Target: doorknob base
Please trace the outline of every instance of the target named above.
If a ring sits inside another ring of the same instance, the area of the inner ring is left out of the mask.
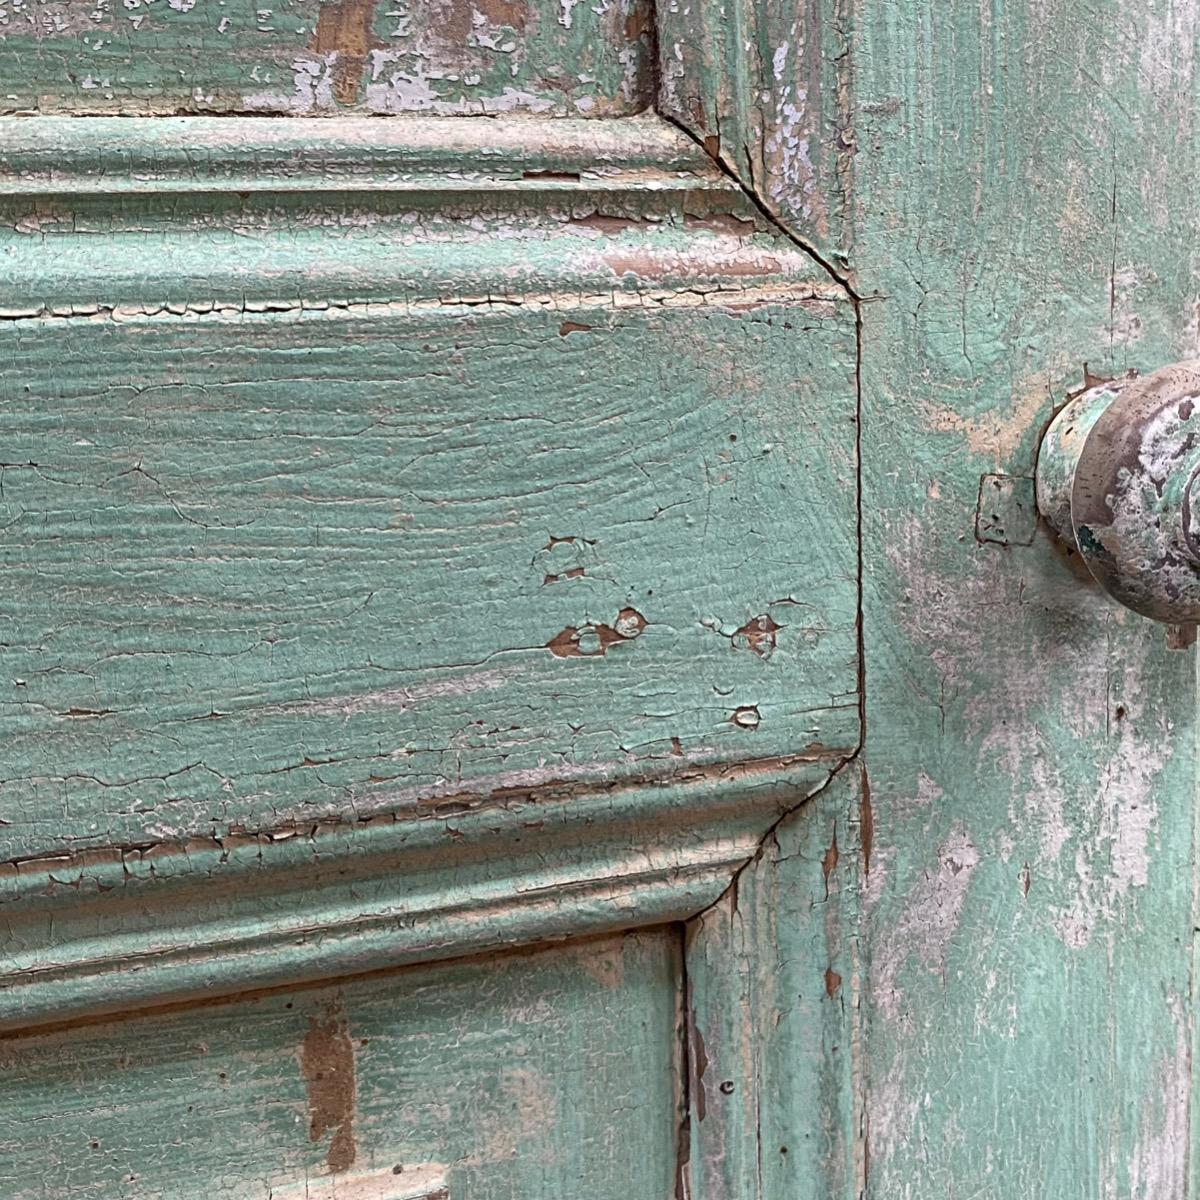
[[[1038,510],[1061,541],[1074,550],[1079,550],[1071,518],[1071,492],[1081,452],[1088,436],[1097,422],[1129,380],[1119,379],[1102,381],[1074,394],[1055,416],[1042,438],[1036,465],[1036,498]]]

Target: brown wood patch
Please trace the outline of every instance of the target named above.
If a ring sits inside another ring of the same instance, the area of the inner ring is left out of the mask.
[[[342,1003],[339,997],[330,1003],[323,1012],[312,1017],[300,1051],[301,1066],[307,1086],[310,1117],[309,1138],[314,1142],[321,1140],[327,1133],[332,1133],[326,1160],[331,1173],[346,1171],[356,1158],[356,1145],[353,1128],[356,1100],[354,1052]]]
[[[309,48],[319,55],[336,54],[334,70],[334,94],[339,104],[350,105],[358,102],[364,66],[371,49],[384,47],[373,38],[374,14],[377,0],[336,0],[321,5],[317,25]]]

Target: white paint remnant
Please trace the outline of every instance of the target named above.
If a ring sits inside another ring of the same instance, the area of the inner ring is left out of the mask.
[[[1112,315],[1109,335],[1114,346],[1128,347],[1134,345],[1143,338],[1145,331],[1144,321],[1133,306],[1142,281],[1132,267],[1123,267],[1115,272],[1111,281]]]
[[[1058,862],[1064,848],[1075,832],[1067,818],[1067,796],[1058,771],[1046,758],[1039,758],[1030,765],[1031,785],[1026,797],[1025,819],[1034,823],[1040,835],[1039,865],[1047,866]]]
[[[941,558],[918,521],[896,529],[888,553],[896,569],[906,578],[912,603],[901,612],[907,636],[929,651],[944,696],[970,695],[961,705],[968,735],[977,742],[980,762],[1011,779],[1010,833],[1004,845],[997,834],[996,851],[1027,855],[1032,887],[1051,885],[1058,906],[1044,908],[1056,937],[1079,950],[1107,923],[1109,936],[1117,936],[1127,893],[1148,883],[1158,809],[1154,790],[1174,747],[1170,717],[1142,700],[1150,636],[1130,644],[1118,670],[1110,660],[1103,636],[1090,636],[1085,653],[1033,625],[999,631],[986,619],[989,612],[1020,613],[1027,586],[997,555],[983,554],[967,576],[944,577]],[[1008,422],[970,423],[961,429],[985,461],[990,447],[1009,447],[1035,407],[1020,399]],[[1042,723],[1060,724],[1100,751],[1099,761],[1089,766],[1062,763],[1048,753]],[[1072,584],[1072,604],[1096,604],[1095,629],[1126,618],[1100,597],[1090,598]],[[1060,684],[1066,670],[1077,684],[1067,695]],[[1064,859],[1074,869],[1041,872]],[[1030,854],[1030,834],[1036,839],[1036,856]],[[1076,778],[1094,781],[1082,791]]]
[[[782,83],[790,46],[789,42],[785,41],[775,51],[773,57],[773,74],[776,81]]]
[[[264,715],[351,716],[379,709],[395,708],[406,709],[429,700],[462,697],[503,687],[509,680],[509,674],[493,670],[476,672],[464,676],[441,678],[405,687],[399,686],[361,694],[270,706],[260,710]]]
[[[391,1166],[365,1174],[339,1175],[309,1178],[298,1184],[271,1187],[269,1200],[423,1200],[446,1191],[447,1169],[443,1164],[406,1164],[398,1174]]]
[[[498,95],[468,95],[459,90],[456,97],[452,91],[445,94],[434,85],[448,81],[440,73],[430,72],[419,66],[410,71],[395,71],[383,77],[385,69],[395,57],[386,52],[374,52],[372,72],[375,81],[366,85],[365,108],[374,113],[396,113],[425,112],[441,116],[480,114],[489,115],[516,111],[543,113],[551,111],[556,103],[552,99],[506,85]]]
[[[908,1143],[920,1109],[920,1103],[907,1088],[903,1059],[894,1059],[881,1080],[871,1088],[869,1100],[871,1152],[882,1160],[890,1160],[897,1150],[903,1149]]]
[[[793,100],[791,84],[784,87],[776,109],[776,121],[764,143],[765,157],[770,167],[770,193],[774,199],[795,202],[798,192],[808,198],[812,197],[815,187],[815,170],[811,157],[811,142],[805,126],[807,93],[805,89],[797,89]],[[800,211],[809,214],[812,205],[806,200]]]
[[[275,92],[257,92],[244,97],[243,104],[248,109],[277,112],[287,112],[298,115],[329,111],[334,108],[333,87],[333,71],[338,55],[334,52],[326,55],[300,57],[293,61],[293,91],[291,95]]]
[[[1185,1006],[1178,996],[1172,995],[1169,999],[1176,1041],[1173,1050],[1158,1063],[1160,1093],[1148,1097],[1142,1112],[1141,1133],[1129,1159],[1129,1195],[1132,1200],[1161,1200],[1168,1197],[1184,1197],[1187,1191],[1187,1165],[1189,1100],[1191,1087],[1189,1021]]]
[[[918,775],[916,793],[912,796],[899,796],[892,805],[893,811],[902,812],[914,812],[928,809],[938,800],[944,796],[944,791],[926,772],[922,772]]]
[[[626,102],[633,103],[639,94],[639,81],[641,77],[643,58],[639,48],[635,46],[629,46],[618,52],[617,58],[622,67],[621,93]]]
[[[886,941],[878,950],[872,967],[873,991],[880,1010],[891,1021],[904,1020],[906,1004],[900,981],[901,972],[915,959],[933,973],[944,975],[948,951],[958,927],[973,874],[981,858],[964,825],[956,825],[936,851],[936,862],[910,890],[901,915]]]
[[[1052,926],[1065,945],[1078,950],[1088,945],[1100,923],[1109,923],[1114,934],[1121,901],[1131,888],[1145,886],[1149,877],[1150,834],[1159,814],[1150,789],[1170,754],[1161,749],[1149,752],[1139,762],[1138,751],[1115,754],[1102,778],[1097,799],[1100,810],[1099,823],[1088,839],[1077,848],[1075,856],[1076,895],[1068,906],[1058,911]]]
[[[1111,687],[1120,699],[1124,715],[1112,731],[1107,759],[1101,768],[1094,795],[1084,799],[1082,837],[1075,851],[1076,893],[1071,903],[1058,910],[1052,926],[1065,944],[1078,950],[1087,945],[1101,922],[1112,922],[1111,934],[1115,935],[1122,900],[1131,889],[1145,887],[1149,881],[1151,841],[1159,813],[1155,793],[1158,777],[1173,753],[1172,723],[1165,713],[1148,711],[1141,698],[1145,652],[1127,659]],[[1077,817],[1075,837],[1081,833]]]
[[[873,851],[870,871],[862,882],[862,902],[864,915],[868,916],[882,897],[890,881],[896,852],[894,847],[876,845]]]

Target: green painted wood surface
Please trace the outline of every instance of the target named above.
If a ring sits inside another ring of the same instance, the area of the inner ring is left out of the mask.
[[[855,762],[777,824],[722,897],[689,925],[686,945],[689,1082],[688,1137],[692,1200],[740,1200],[794,1196],[860,1200],[864,1188],[863,1164],[857,1152],[862,1121],[858,1006],[861,1000],[861,950],[858,937],[862,875],[862,772]]]
[[[365,138],[354,122],[168,121],[153,125],[37,119],[0,128],[8,277],[0,330],[11,364],[0,412],[7,602],[26,630],[4,646],[13,695],[0,712],[23,769],[0,780],[7,843],[0,1018],[10,1029],[340,973],[344,1006],[406,1006],[402,983],[352,977],[380,965],[691,916],[714,902],[772,825],[826,783],[857,747],[854,308],[704,157],[662,122],[464,122],[442,136],[426,125]],[[558,1173],[543,1180],[536,1146],[448,1185],[486,1196],[659,1195],[686,1183],[681,965],[675,958],[629,997],[589,994],[567,1015],[610,1053],[549,1064],[563,1107],[629,1153],[617,1171],[561,1130],[553,1144]],[[490,1118],[475,1113],[507,1048],[489,1042],[482,1073],[460,1083],[474,1107],[442,1106],[436,1134],[405,1109],[395,1118],[420,1162],[465,1160]],[[462,991],[477,998],[455,1017],[461,1070],[507,1011],[481,962],[462,966]],[[150,1137],[134,1195],[203,1190],[187,1147]],[[156,1059],[135,1083],[146,1109],[179,1105],[196,1084]],[[303,1162],[269,1154],[235,1168],[233,1190],[294,1185]],[[247,1010],[200,1007],[160,1018],[179,1030],[262,1023]],[[379,1104],[397,1096],[412,1069],[404,1045],[389,1044],[377,1062]],[[227,1124],[255,1123],[271,1078],[256,1076],[220,1110]],[[65,1031],[37,1041],[86,1072],[92,1051]],[[14,1082],[14,1109],[55,1081],[44,1060]],[[657,1013],[638,1074],[626,1070],[641,1010]],[[554,984],[536,976],[542,1024],[559,1020]],[[634,1116],[613,1119],[586,1099],[589,1086]],[[631,1141],[621,1131],[648,1103],[657,1116]],[[361,1163],[325,1164],[349,1188]],[[120,1183],[83,1174],[100,1196]],[[130,1023],[107,1036],[145,1040]]]
[[[519,121],[467,116],[453,120],[368,121],[317,117],[165,117],[150,119],[60,116],[0,120],[0,195],[26,198],[12,214],[12,228],[19,234],[65,213],[50,202],[70,201],[69,213],[95,195],[111,198],[97,214],[115,220],[112,197],[126,196],[125,224],[154,216],[180,221],[179,201],[153,204],[152,196],[200,194],[191,207],[192,220],[219,193],[299,197],[366,192],[372,197],[356,201],[365,214],[397,195],[437,197],[450,212],[485,193],[493,212],[502,194],[521,193],[526,205],[551,198],[579,219],[595,213],[598,204],[617,217],[624,202],[646,218],[667,210],[678,218],[734,215],[753,224],[754,212],[710,158],[676,128],[652,116],[617,120],[527,117]]]
[[[300,822],[256,835],[210,837],[42,857],[0,867],[0,1029],[13,1029],[150,1005],[184,1001],[571,936],[683,920],[720,899],[733,873],[755,854],[763,831],[824,787],[838,760],[797,757],[791,760],[693,770],[649,786],[567,785],[472,800],[459,799],[359,820]]]
[[[268,178],[243,189],[257,150],[225,170],[187,164],[186,127],[171,126],[161,172],[135,146],[115,185],[75,141],[65,183],[45,149],[71,142],[61,127],[9,159],[8,352],[55,406],[105,435],[88,446],[24,400],[0,411],[16,451],[2,481],[14,528],[6,575],[24,631],[10,649],[42,690],[8,702],[23,767],[10,852],[105,844],[121,834],[173,840],[274,815],[395,813],[426,800],[586,785],[802,752],[818,738],[836,763],[861,753],[751,855],[735,886],[693,925],[685,979],[662,984],[689,1012],[685,1177],[697,1196],[859,1195],[880,1200],[1013,1195],[1146,1200],[1187,1195],[1192,1104],[1195,755],[1195,656],[1167,650],[1161,631],[1110,606],[1036,525],[1027,502],[1039,431],[1082,375],[1196,355],[1194,3],[875,5],[660,5],[658,107],[741,179],[745,202],[676,146],[663,169],[582,166],[587,151],[545,148],[546,123],[503,133],[500,158],[455,141],[464,171],[430,151],[370,151],[347,171],[349,134],[266,153]],[[172,675],[85,657],[86,620],[67,563],[110,588],[110,608],[156,649],[169,622],[152,583],[201,599],[194,643],[167,646]],[[496,485],[394,533],[374,484],[409,487],[437,464],[437,479],[481,472]],[[449,398],[424,424],[388,389],[425,371],[415,333],[454,367],[421,394]],[[762,597],[815,607],[812,656],[779,631]],[[355,609],[354,571],[402,570],[436,619],[404,587]],[[319,546],[295,538],[312,500],[358,506]],[[267,596],[280,648],[229,650]],[[558,495],[528,490],[547,462],[587,500],[587,527]],[[251,550],[267,556],[225,610],[211,599]],[[87,518],[137,566],[119,578],[82,532]],[[210,642],[242,708],[216,714]],[[1011,501],[999,536],[977,509],[994,482]],[[159,780],[99,773],[150,760],[187,768]],[[400,644],[399,683],[375,683],[374,654]],[[348,437],[373,469],[354,475],[328,446]],[[314,579],[333,605],[325,616],[295,610]],[[401,747],[400,780],[375,781],[377,758]],[[43,642],[75,673],[33,674]],[[508,668],[503,683],[463,692],[463,678]],[[129,546],[118,503],[151,535]],[[380,446],[407,438],[403,478]],[[351,381],[337,398],[313,388],[314,377]],[[34,445],[58,450],[53,475],[31,456]],[[61,498],[81,485],[94,493],[84,510]],[[372,105],[366,67],[353,105]],[[336,192],[348,178],[369,200]]]
[[[853,108],[853,46],[859,6],[846,0],[739,0],[727,3],[669,0],[657,6],[659,83],[656,110],[683,127],[732,173],[737,175],[762,208],[775,216],[822,260],[842,271],[850,260],[853,163],[857,148]]]
[[[34,191],[10,199],[0,441],[4,448],[0,590],[9,621],[3,660],[3,858],[272,829],[299,821],[407,810],[433,800],[573,782],[664,777],[708,763],[806,753],[850,754],[856,742],[853,313],[785,240],[756,230],[736,194],[648,185],[609,203],[598,180],[562,199],[398,192],[303,197],[209,194],[39,196],[18,155],[9,175]]]
[[[515,112],[593,117],[624,115],[644,109],[651,99],[653,19],[647,0],[621,0],[599,5],[570,0],[403,0],[386,4],[373,0],[99,0],[94,4],[55,0],[4,0],[0,5],[0,112],[116,113],[127,114],[227,113],[500,114]]]
[[[0,1041],[0,1189],[9,1200],[115,1197],[172,1200],[210,1195],[246,1200],[330,1194],[317,1190],[334,1170],[344,1182],[404,1168],[396,1181],[430,1163],[439,1166],[451,1199],[593,1200],[597,1196],[668,1196],[676,1173],[679,937],[671,930],[584,942],[574,947],[383,974],[350,986],[274,992],[260,998]],[[401,1200],[398,1192],[371,1192],[369,1200]]]
[[[1036,442],[1052,411],[1084,377],[1196,355],[1195,89],[1196,5],[1189,3],[914,5],[894,0],[841,13],[766,4],[739,5],[729,27],[672,7],[670,20],[716,32],[691,44],[696,64],[668,94],[676,120],[720,148],[749,190],[844,274],[861,316],[862,543],[865,722],[861,912],[847,911],[863,955],[854,1100],[861,1112],[849,1165],[833,1150],[825,1167],[829,1186],[856,1173],[861,1194],[891,1200],[951,1196],[1172,1197],[1187,1195],[1192,1098],[1195,756],[1195,655],[1167,650],[1164,631],[1112,606],[1037,525],[1030,500]],[[823,114],[840,114],[852,159],[839,174],[801,157]],[[756,84],[734,84],[716,52],[728,27],[750,33],[730,54]],[[1011,498],[1000,537],[977,510],[995,480]],[[779,146],[790,146],[805,170],[793,183],[762,168]],[[795,960],[800,925],[776,936],[776,974]],[[784,1194],[748,1172],[738,1178],[751,1195]],[[790,1110],[798,1132],[816,1099],[811,1091]],[[844,31],[845,59],[833,66],[822,51]],[[758,127],[762,134],[728,149],[727,132]],[[821,214],[848,212],[840,243]]]
[[[1195,355],[1195,4],[1107,2],[1085,10],[1067,3],[924,7],[890,2],[863,9],[856,50],[855,276],[863,311],[863,486],[868,764],[875,824],[866,901],[865,1064],[870,1196],[909,1200],[955,1195],[1160,1198],[1186,1195],[1191,1073],[1196,701],[1194,654],[1167,651],[1164,630],[1109,604],[1029,517],[1003,544],[973,535],[981,476],[1031,477],[1037,440],[1055,405],[1081,383],[1084,361],[1098,374]]]

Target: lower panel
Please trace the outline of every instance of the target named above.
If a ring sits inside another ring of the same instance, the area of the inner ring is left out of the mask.
[[[681,970],[677,929],[672,927],[542,950],[380,974],[341,986],[282,990],[248,999],[0,1040],[0,1193],[12,1200],[53,1197],[234,1198],[241,1200],[596,1200],[670,1196],[674,1186],[679,1070],[678,1002]]]

